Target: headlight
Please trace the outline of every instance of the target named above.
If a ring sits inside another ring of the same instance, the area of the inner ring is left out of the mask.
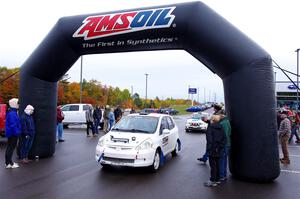
[[[153,143],[151,139],[146,139],[146,140],[141,143],[141,144],[136,147],[136,150],[140,151],[138,150],[143,150],[151,148],[153,145]]]
[[[98,142],[98,146],[103,147],[104,145],[104,137],[101,137]]]

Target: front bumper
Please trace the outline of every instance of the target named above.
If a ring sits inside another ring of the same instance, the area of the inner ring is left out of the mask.
[[[101,147],[97,144],[96,151],[95,160],[101,164],[104,164],[118,166],[139,167],[146,167],[152,165],[154,160],[155,150],[156,149],[149,149],[145,150],[137,151],[134,149],[129,150],[113,149],[106,147]]]
[[[204,131],[208,129],[207,128],[206,126],[198,126],[186,125],[185,128],[187,130],[200,130]]]

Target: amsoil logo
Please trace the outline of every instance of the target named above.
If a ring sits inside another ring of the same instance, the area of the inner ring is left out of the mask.
[[[82,26],[73,34],[73,37],[84,37],[84,40],[89,40],[104,37],[132,32],[145,30],[150,29],[162,28],[166,28],[170,27],[175,18],[175,16],[171,14],[176,7],[168,7],[166,8],[161,8],[153,9],[138,11],[134,11],[122,13],[118,13],[106,15],[90,16],[85,19]]]

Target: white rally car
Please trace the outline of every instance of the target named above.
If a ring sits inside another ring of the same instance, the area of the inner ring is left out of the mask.
[[[208,126],[208,123],[205,122],[201,119],[205,118],[209,119],[210,115],[209,114],[204,112],[199,112],[201,113],[194,113],[191,118],[187,119],[185,127],[186,132],[192,131],[193,130],[206,131]]]
[[[164,162],[164,157],[170,153],[175,157],[181,148],[181,143],[179,138],[178,129],[172,117],[168,115],[162,114],[151,113],[149,114],[132,114],[125,116],[112,128],[110,132],[100,138],[97,145],[95,158],[104,168],[113,165],[118,166],[141,167],[148,167],[153,171],[157,171],[162,163]]]

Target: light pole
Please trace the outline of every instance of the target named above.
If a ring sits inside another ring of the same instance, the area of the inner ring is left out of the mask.
[[[300,48],[299,48],[295,51],[297,54],[297,105],[296,109],[298,110],[299,100],[299,88],[298,90],[299,86],[299,52]]]
[[[147,86],[148,82],[147,84],[148,80],[148,75],[150,74],[145,73],[146,79],[146,91],[145,98],[147,103]]]
[[[83,56],[81,56],[81,60],[80,75],[80,103],[82,103],[82,74],[83,60]]]

